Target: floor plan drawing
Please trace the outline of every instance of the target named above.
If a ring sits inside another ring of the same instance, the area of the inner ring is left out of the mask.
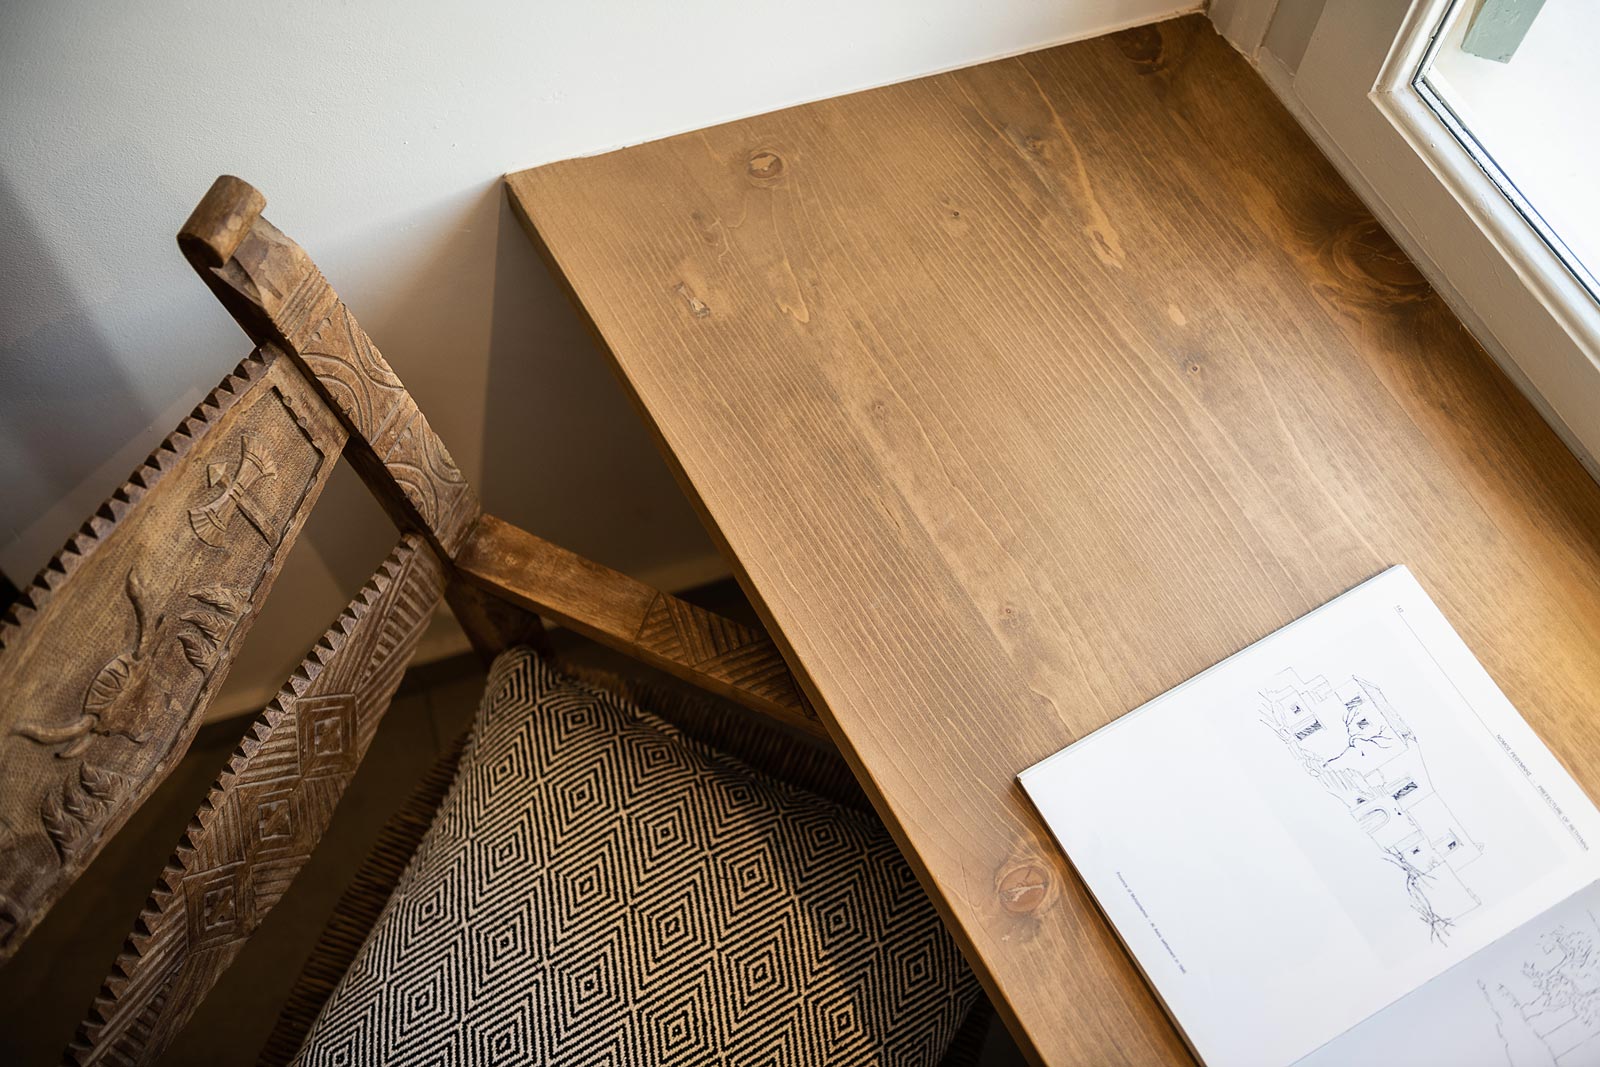
[[[1478,985],[1493,1014],[1509,1067],[1568,1067],[1600,1061],[1600,929],[1590,912],[1587,924],[1562,923],[1540,935],[1536,954],[1522,962],[1520,970],[1494,983],[1480,979]]]
[[[1395,565],[1018,773],[1020,785],[1202,1064],[1283,1067],[1600,1067],[1600,809],[1523,717],[1407,567]],[[1508,634],[1507,666],[1522,635]]]
[[[1461,875],[1463,870],[1483,853],[1432,786],[1417,736],[1375,683],[1353,675],[1337,685],[1320,675],[1304,681],[1292,667],[1276,674],[1261,690],[1261,717],[1308,773],[1345,806],[1350,817],[1395,868],[1395,879],[1408,895],[1410,906],[1428,927],[1431,939],[1444,943],[1456,921],[1482,903]]]

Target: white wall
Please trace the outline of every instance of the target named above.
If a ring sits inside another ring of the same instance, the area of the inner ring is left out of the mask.
[[[304,2],[5,0],[0,9],[0,568],[21,584],[249,346],[177,254],[172,235],[215,174],[235,172],[265,191],[272,220],[306,246],[368,327],[494,512],[617,567],[672,587],[716,576],[723,568],[620,392],[504,207],[501,173],[1138,23],[1199,6],[1192,0],[677,0]],[[350,477],[332,487],[234,674],[231,710],[262,698],[393,541],[384,521]],[[459,648],[448,629],[438,631],[432,653]]]

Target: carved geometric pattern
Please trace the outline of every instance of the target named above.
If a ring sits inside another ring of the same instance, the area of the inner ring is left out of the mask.
[[[346,434],[289,362],[267,347],[249,357],[196,407],[51,561],[0,620],[0,823],[8,829],[0,845],[0,961],[10,957],[39,920],[180,758],[332,465]],[[196,522],[223,543],[194,539]]]
[[[332,312],[312,334],[300,351],[301,357],[323,387],[325,393],[345,415],[355,429],[370,441],[376,437],[406,393],[404,386],[342,301],[335,304]]]
[[[302,778],[311,778],[353,773],[357,757],[355,738],[358,701],[353,691],[302,698],[297,705],[299,772]]]
[[[311,1031],[297,1063],[775,1064],[937,1064],[977,993],[976,981],[886,831],[874,819],[757,774],[612,693],[572,682],[522,648],[497,659],[453,787],[371,933]]]
[[[658,592],[647,611],[635,639],[641,648],[665,658],[688,664],[700,672],[779,705],[801,708],[808,718],[816,719],[815,711],[799,689],[785,661],[767,635],[672,596]]]
[[[411,397],[407,395],[388,425],[373,442],[373,446],[400,490],[430,528],[441,530],[459,530],[463,502],[477,503],[475,496],[449,453]]]
[[[74,1062],[123,1064],[154,1061],[304,865],[372,738],[444,588],[444,569],[419,534],[408,533],[247,731],[171,858],[68,1055]]]
[[[203,226],[205,243],[226,262],[214,267],[209,255],[191,261],[251,336],[282,342],[304,368],[330,406],[339,412],[356,439],[351,458],[370,487],[408,524],[422,529],[443,553],[452,557],[480,512],[479,502],[441,442],[421,418],[397,376],[304,250],[259,214],[262,198],[237,181],[213,188],[197,214],[229,220],[225,227]],[[236,232],[234,221],[249,216],[244,233]],[[227,252],[219,244],[226,235]]]
[[[289,296],[276,306],[266,309],[278,333],[293,351],[303,352],[314,328],[324,323],[338,302],[337,295],[319,270],[299,246],[271,227],[278,240],[273,254],[281,261],[280,271],[286,274],[299,270],[298,281]],[[264,229],[271,226],[263,219],[259,223]]]
[[[240,931],[254,925],[248,910],[253,903],[254,897],[249,885],[249,869],[245,864],[237,863],[226,867],[200,873],[183,883],[185,923],[188,947],[193,951],[224,943],[240,936]]]
[[[447,552],[454,552],[479,510],[478,500],[440,438],[434,432],[384,357],[343,302],[335,300],[327,317],[312,331],[298,353],[331,404],[342,412],[356,435],[366,443],[418,520]]]
[[[299,854],[310,847],[305,838],[305,797],[292,781],[277,781],[254,787],[241,787],[239,793],[242,828],[247,835],[246,848],[259,859]]]

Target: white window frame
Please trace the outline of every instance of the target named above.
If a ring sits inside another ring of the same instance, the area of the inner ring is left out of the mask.
[[[1597,478],[1600,474],[1600,305],[1411,83],[1453,0],[1327,0],[1295,69],[1254,40],[1228,37],[1255,59],[1261,74],[1477,338]],[[1317,0],[1236,0],[1223,6],[1237,20],[1241,9],[1253,9],[1255,17],[1242,19],[1270,39],[1264,8],[1315,5]]]

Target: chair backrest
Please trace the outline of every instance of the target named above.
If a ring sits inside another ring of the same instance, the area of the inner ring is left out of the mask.
[[[261,216],[265,198],[239,178],[219,177],[179,233],[182,252],[258,346],[144,462],[17,597],[0,622],[0,964],[9,958],[53,904],[182,757],[338,458],[348,457],[402,531],[392,552],[249,728],[172,856],[68,1055],[79,1063],[144,1063],[158,1057],[309,857],[366,750],[435,607],[446,596],[475,645],[485,654],[542,637],[537,612],[815,735],[823,730],[767,636],[712,615],[483,514],[477,497],[391,368],[303,250]]]
[[[179,846],[76,1049],[84,1060],[134,1061],[155,1055],[305,861],[370,740],[446,584],[448,561],[480,513],[477,498],[391,369],[305,254],[259,215],[265,200],[246,183],[227,177],[218,180],[179,234],[183,251],[259,346],[178,426],[19,595],[0,623],[0,956],[4,961],[182,756],[340,455],[347,455],[404,531],[394,549],[248,732]]]

